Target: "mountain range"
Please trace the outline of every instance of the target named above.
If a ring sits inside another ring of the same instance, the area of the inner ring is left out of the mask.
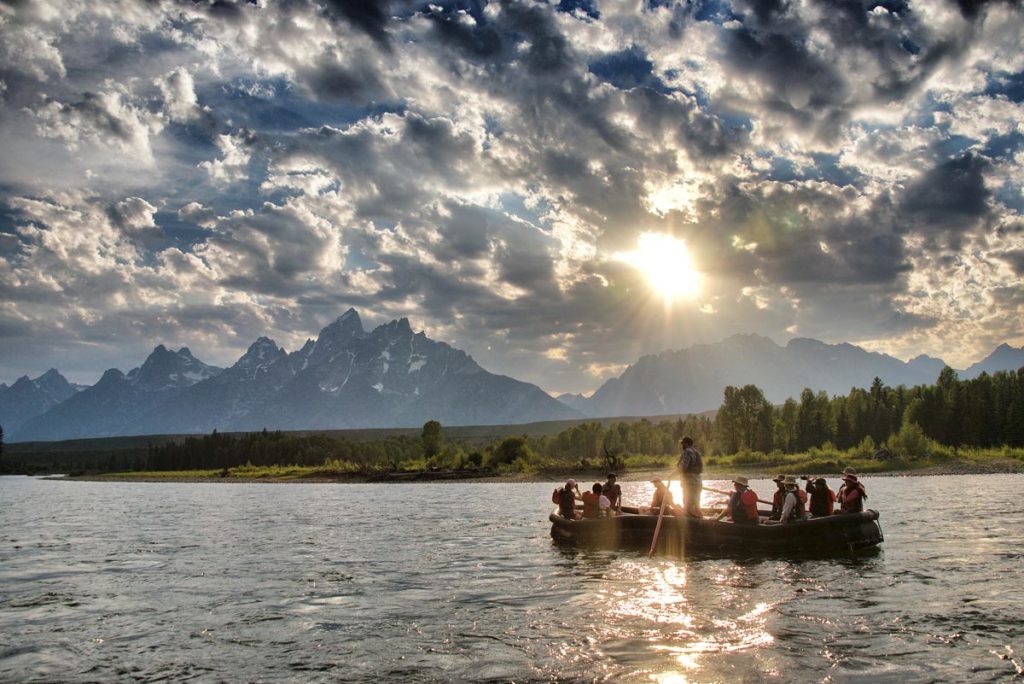
[[[889,386],[933,385],[946,364],[941,360],[921,355],[907,362],[880,353],[870,352],[851,344],[827,344],[813,339],[795,338],[782,347],[766,337],[755,335],[735,335],[715,344],[705,344],[643,357],[617,377],[607,381],[589,398],[578,395],[563,395],[560,399],[585,415],[596,417],[617,416],[650,416],[677,413],[695,413],[715,408],[721,404],[724,386],[754,384],[762,390],[769,401],[780,403],[791,397],[797,398],[804,388],[835,394],[846,394],[854,387],[868,387],[876,376]],[[1003,344],[983,360],[958,373],[959,377],[967,379],[999,370],[1015,370],[1024,366],[1024,349]]]
[[[54,440],[123,435],[207,433],[215,429],[223,431],[330,429],[385,427],[417,427],[432,419],[447,425],[511,424],[590,417],[647,416],[703,412],[719,406],[725,385],[757,384],[775,404],[799,395],[804,388],[844,395],[853,387],[868,387],[877,376],[890,386],[933,384],[946,363],[923,355],[907,362],[849,344],[828,344],[805,338],[792,339],[783,347],[759,335],[735,335],[721,341],[643,357],[617,377],[606,381],[593,395],[567,394],[554,399],[535,385],[486,371],[464,352],[413,331],[405,317],[365,332],[357,311],[351,309],[290,354],[267,337],[258,338],[231,367],[224,369],[202,363],[186,347],[174,351],[158,345],[141,366],[126,373],[110,368],[93,387],[75,386],[53,369],[33,380],[23,376],[9,387],[0,383],[0,422],[9,441]],[[1002,344],[986,358],[958,373],[963,378],[1024,367],[1024,349]]]
[[[262,428],[292,430],[367,427],[416,427],[431,419],[452,425],[521,423],[582,417],[578,412],[557,401],[535,385],[485,371],[466,353],[412,331],[405,317],[365,332],[357,312],[351,309],[291,354],[266,337],[260,337],[232,367],[223,370],[200,362],[185,348],[175,352],[158,345],[142,366],[126,374],[116,369],[107,370],[96,384],[69,397],[10,431],[18,441],[56,440],[117,435],[176,434],[258,430]]]

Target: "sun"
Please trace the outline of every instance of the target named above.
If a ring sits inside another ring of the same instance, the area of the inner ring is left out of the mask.
[[[643,273],[651,288],[664,298],[666,305],[677,299],[691,299],[699,295],[701,283],[701,274],[697,271],[685,242],[666,234],[646,232],[639,236],[637,250],[618,254],[619,259],[628,263]]]

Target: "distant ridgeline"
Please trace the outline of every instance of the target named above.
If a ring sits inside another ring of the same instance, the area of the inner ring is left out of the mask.
[[[715,418],[691,415],[672,420],[579,421],[553,434],[515,434],[522,426],[504,426],[501,431],[472,436],[473,428],[453,428],[447,441],[438,422],[430,421],[420,430],[362,440],[318,434],[259,432],[236,435],[219,434],[170,440],[160,444],[137,443],[121,451],[89,440],[70,444],[14,445],[0,459],[3,472],[221,470],[226,477],[231,469],[249,466],[297,466],[310,468],[310,475],[345,475],[437,469],[489,470],[495,472],[562,472],[661,466],[670,462],[681,436],[692,436],[712,466],[796,464],[784,454],[810,453],[809,461],[824,472],[839,461],[875,460],[882,470],[888,462],[953,457],[952,448],[1009,447],[1012,458],[1024,458],[1024,369],[960,380],[952,369],[945,368],[934,385],[891,388],[876,379],[870,389],[854,389],[842,397],[809,390],[779,406],[771,404],[757,386],[727,387]]]

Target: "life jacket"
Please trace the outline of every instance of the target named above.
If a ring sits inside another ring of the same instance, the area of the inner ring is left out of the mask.
[[[804,517],[806,513],[807,494],[804,490],[798,489],[793,492],[796,496],[796,503],[791,512],[787,522],[790,522]]]
[[[730,497],[730,514],[734,523],[741,524],[749,524],[758,522],[758,514],[756,504],[756,496],[747,497],[744,501],[744,494],[751,493],[749,489],[746,489],[741,492],[735,490]]]
[[[601,495],[593,492],[583,492],[581,496],[583,500],[583,518],[597,518],[599,511],[599,501]]]
[[[684,450],[684,454],[688,452],[690,456],[689,463],[682,471],[685,474],[701,474],[703,470],[703,466],[702,457],[699,451],[692,447],[688,447]]]
[[[847,513],[862,512],[864,508],[864,500],[865,496],[863,488],[858,484],[858,486],[846,488],[843,493],[840,502],[842,512]]]

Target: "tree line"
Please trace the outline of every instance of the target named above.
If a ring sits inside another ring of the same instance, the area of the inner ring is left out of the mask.
[[[940,444],[952,447],[1024,446],[1024,370],[983,374],[974,379],[960,380],[952,368],[945,367],[934,385],[891,388],[876,377],[869,389],[853,388],[846,396],[831,396],[805,388],[798,399],[789,399],[780,406],[773,406],[756,386],[727,387],[714,425],[714,449],[727,455],[743,451],[800,453],[829,443],[839,450],[847,450],[868,441],[880,448],[902,431],[916,431]]]
[[[889,387],[876,377],[869,389],[853,388],[847,395],[833,396],[808,389],[779,405],[773,405],[756,385],[728,386],[714,418],[691,414],[674,420],[603,423],[599,421],[584,422],[552,435],[507,437],[485,444],[445,439],[441,423],[428,420],[419,436],[394,436],[362,441],[317,434],[300,434],[266,431],[234,435],[215,432],[148,447],[144,453],[112,454],[69,462],[90,470],[225,470],[245,466],[311,466],[327,473],[362,473],[441,469],[544,472],[577,468],[619,470],[625,467],[662,465],[667,456],[679,453],[678,440],[688,434],[707,457],[748,453],[793,454],[824,447],[886,456],[890,449],[912,455],[930,440],[951,447],[1024,447],[1024,369],[962,380],[947,366],[933,386]],[[8,458],[0,457],[0,472],[25,472]]]

